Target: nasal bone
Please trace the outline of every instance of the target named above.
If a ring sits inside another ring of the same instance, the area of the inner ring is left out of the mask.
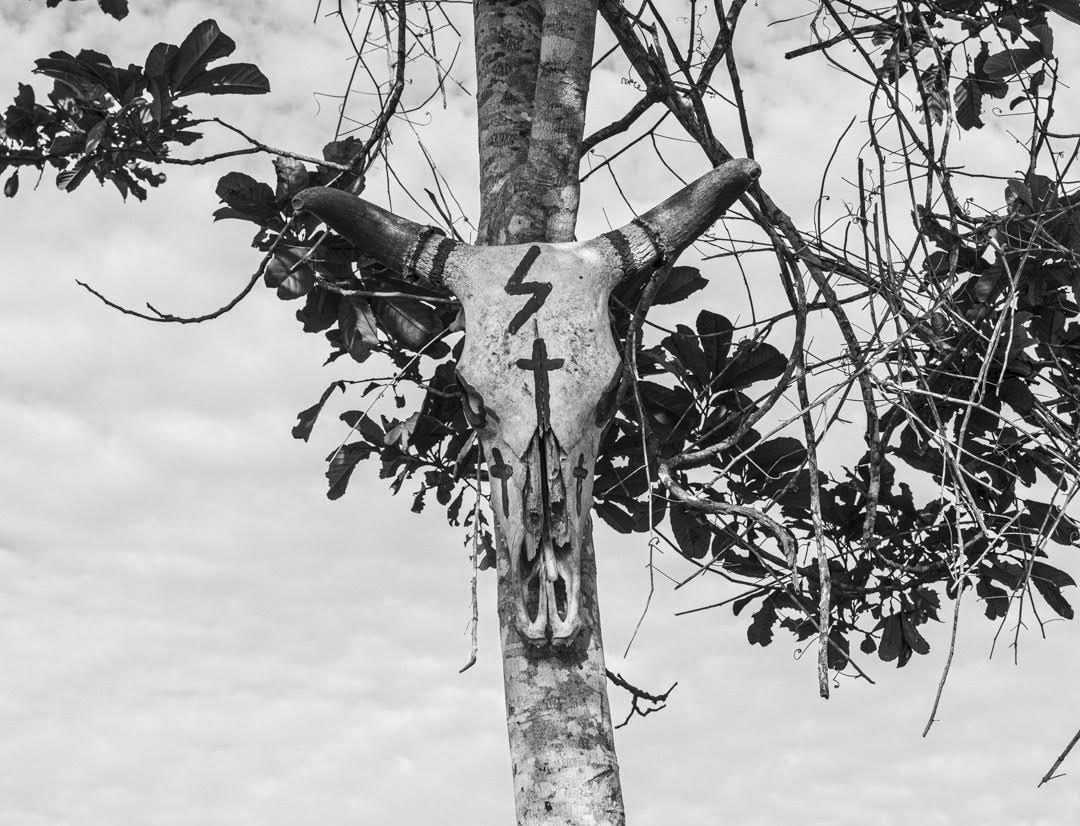
[[[551,583],[555,583],[558,579],[559,575],[555,559],[555,555],[551,545],[545,545],[543,551],[544,568],[546,579]]]

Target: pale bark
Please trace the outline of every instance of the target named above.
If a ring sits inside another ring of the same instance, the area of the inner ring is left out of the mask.
[[[572,240],[578,205],[578,167],[593,46],[596,0],[521,0],[475,0],[478,89],[478,117],[481,182],[481,218],[477,240],[480,245]],[[581,556],[581,609],[592,632],[583,651],[539,654],[524,644],[516,627],[515,585],[505,539],[497,534],[499,614],[508,728],[518,826],[552,825],[621,826],[625,821],[608,699],[596,587],[596,572],[590,520]]]

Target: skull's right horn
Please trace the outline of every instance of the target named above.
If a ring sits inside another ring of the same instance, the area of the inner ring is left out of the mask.
[[[620,260],[623,278],[634,276],[663,262],[672,260],[725,212],[761,174],[761,168],[754,160],[741,159],[729,161],[715,168],[626,225],[596,238],[590,244],[608,243],[613,247]]]

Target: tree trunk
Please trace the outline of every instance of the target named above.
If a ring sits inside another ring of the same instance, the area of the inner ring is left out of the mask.
[[[578,167],[593,48],[596,13],[596,0],[475,0],[475,15],[481,210],[477,244],[572,241],[578,205]],[[581,557],[581,612],[592,632],[585,650],[539,655],[524,643],[516,628],[514,591],[506,542],[496,527],[499,615],[508,728],[518,826],[542,824],[620,826],[625,820],[610,714],[596,587],[596,568],[590,521]]]

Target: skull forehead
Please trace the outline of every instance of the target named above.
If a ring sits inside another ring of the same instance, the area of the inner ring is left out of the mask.
[[[496,413],[499,436],[516,455],[523,455],[536,429],[540,410],[546,406],[551,412],[549,421],[559,443],[569,447],[595,428],[595,409],[621,362],[610,332],[607,305],[610,289],[609,265],[581,244],[537,244],[481,248],[470,262],[466,288],[457,291],[466,316],[466,342],[458,368],[464,379],[479,393],[485,406]]]

